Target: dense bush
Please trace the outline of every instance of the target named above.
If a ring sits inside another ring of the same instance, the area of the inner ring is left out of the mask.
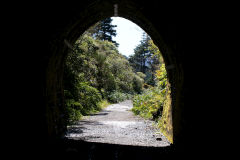
[[[88,85],[87,83],[81,82],[81,84],[80,82],[78,86],[79,94],[78,92],[79,97],[78,101],[80,102],[82,106],[84,106],[85,111],[87,111],[84,113],[83,111],[83,114],[86,114],[88,113],[88,110],[98,110],[100,109],[98,103],[102,101],[102,98],[100,93],[97,89],[93,87]]]
[[[151,50],[155,53],[153,54],[158,57],[160,62],[160,64],[158,68],[155,73],[155,82],[156,86],[144,85],[145,90],[144,91],[141,95],[135,95],[133,99],[133,106],[132,111],[136,114],[141,116],[145,118],[152,119],[156,121],[161,132],[167,137],[170,142],[173,142],[172,118],[171,97],[170,85],[167,80],[167,73],[165,67],[165,65],[159,51],[152,41],[150,43],[152,47],[151,46]]]
[[[93,39],[92,37],[87,35],[83,35],[79,40],[77,40],[74,46],[74,51],[67,56],[66,69],[68,71],[65,75],[67,81],[69,81],[68,75],[72,73],[76,76],[72,76],[74,77],[81,78],[80,82],[88,82],[90,86],[97,88],[103,96],[102,89],[106,92],[110,92],[119,91],[125,93],[139,93],[142,91],[143,81],[142,74],[138,74],[134,72],[128,60],[122,55],[118,51],[116,47],[113,43],[106,41],[102,41]],[[74,79],[70,76],[71,84],[74,84]],[[72,85],[71,88],[75,88]]]
[[[113,103],[116,103],[131,98],[130,94],[141,93],[143,86],[143,79],[139,76],[143,76],[145,75],[133,73],[133,70],[128,61],[124,56],[119,53],[115,45],[108,41],[103,41],[95,39],[87,34],[80,37],[76,42],[72,50],[67,57],[66,62],[64,76],[64,81],[65,99],[68,113],[69,117],[69,122],[73,122],[80,119],[82,115],[86,115],[90,113],[95,111],[100,110],[99,103],[104,99],[106,99]]]
[[[122,101],[132,99],[132,94],[124,93],[117,91],[115,91],[110,93],[109,92],[108,97],[109,101],[113,103],[117,103]]]
[[[166,99],[167,73],[165,68],[165,64],[161,64],[155,74],[155,80],[157,85],[154,87],[152,87],[148,85],[142,94],[134,96],[134,101],[133,99],[134,106],[132,110],[134,113],[139,115],[145,118],[153,119],[154,120],[159,120],[162,115],[162,114],[164,103]]]
[[[132,110],[134,113],[139,115],[145,118],[156,120],[162,115],[163,106],[165,99],[165,95],[164,90],[158,90],[160,89],[156,87],[152,87],[152,88],[147,89],[140,95],[138,95],[134,96],[133,103],[134,106]]]
[[[92,112],[99,111],[101,108],[99,104],[102,100],[102,98],[100,92],[95,88],[90,86],[86,83],[82,83],[84,82],[78,84],[77,91],[78,91],[77,95],[74,100],[73,98],[68,98],[71,97],[69,91],[65,90],[65,96],[68,97],[65,101],[66,103],[67,110],[69,119],[69,123],[73,123],[75,121],[80,120],[83,115],[86,115]]]
[[[76,102],[72,99],[68,100],[70,99],[66,100],[66,104],[68,116],[68,123],[71,124],[72,124],[77,121],[81,119],[83,115],[82,115],[81,111],[83,107],[81,105],[79,102]]]

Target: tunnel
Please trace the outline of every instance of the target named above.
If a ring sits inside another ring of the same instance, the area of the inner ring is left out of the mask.
[[[173,139],[174,143],[166,149],[155,150],[158,154],[172,154],[183,153],[193,145],[194,132],[192,128],[194,121],[191,111],[198,113],[192,107],[194,89],[191,88],[194,83],[190,81],[192,68],[194,68],[194,64],[186,60],[187,56],[192,57],[192,54],[185,52],[184,40],[184,35],[185,31],[182,23],[178,23],[181,18],[178,13],[174,4],[151,0],[146,1],[110,0],[89,0],[76,3],[66,2],[52,4],[48,3],[35,4],[28,8],[27,13],[21,13],[19,18],[14,22],[21,25],[17,29],[20,35],[15,38],[23,37],[23,54],[16,54],[14,62],[20,66],[17,70],[15,76],[22,77],[18,82],[22,84],[18,90],[16,105],[23,101],[24,108],[16,112],[19,122],[25,125],[19,127],[19,130],[23,130],[19,144],[30,143],[27,147],[23,149],[23,153],[28,153],[29,149],[34,152],[47,153],[52,152],[56,153],[66,151],[62,148],[69,145],[82,147],[87,144],[80,142],[70,142],[63,140],[64,135],[66,131],[66,120],[64,104],[63,83],[62,79],[63,75],[65,59],[72,45],[82,33],[92,25],[101,20],[108,17],[117,16],[125,18],[135,23],[145,30],[151,37],[162,53],[166,66],[169,81],[171,88],[173,127]],[[17,61],[21,59],[21,63]]]
[[[67,21],[61,16],[59,16],[59,23],[65,23],[55,26],[57,27],[62,26],[56,31],[56,27],[51,41],[49,58],[47,59],[46,70],[46,122],[48,127],[47,132],[47,136],[53,138],[60,138],[66,129],[66,125],[64,117],[64,106],[62,82],[63,68],[64,61],[67,54],[71,48],[71,46],[84,31],[92,25],[101,20],[110,16],[117,16],[127,18],[140,26],[149,34],[160,49],[163,55],[167,68],[168,75],[171,86],[172,92],[173,119],[174,145],[181,143],[181,130],[183,127],[181,118],[181,108],[182,108],[181,104],[183,92],[183,71],[181,61],[179,58],[178,52],[176,48],[176,27],[174,17],[165,16],[168,14],[161,11],[159,18],[157,18],[151,14],[151,10],[157,10],[159,6],[153,7],[153,3],[144,4],[128,1],[111,2],[109,1],[102,1],[98,2],[93,2],[87,5],[81,10],[80,8],[76,8],[75,12],[70,15],[69,16],[65,15]],[[150,9],[146,9],[147,6]],[[151,4],[151,6],[147,5]]]

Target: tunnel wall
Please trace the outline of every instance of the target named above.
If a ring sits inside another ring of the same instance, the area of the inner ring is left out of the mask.
[[[50,52],[48,56],[46,67],[46,115],[48,127],[48,135],[51,137],[61,136],[64,131],[66,126],[63,118],[64,116],[63,99],[62,101],[63,94],[62,81],[63,65],[64,59],[68,51],[67,45],[63,42],[67,40],[72,45],[80,35],[90,26],[100,20],[114,15],[114,4],[118,3],[118,16],[126,18],[137,24],[145,30],[152,38],[161,51],[163,55],[167,68],[168,76],[172,91],[171,94],[173,110],[173,126],[174,144],[178,144],[178,142],[181,138],[177,139],[182,133],[181,131],[184,126],[182,123],[182,117],[181,112],[184,106],[182,105],[183,85],[183,71],[181,59],[176,47],[177,44],[176,39],[176,17],[168,13],[174,11],[174,7],[163,4],[154,2],[152,3],[148,3],[132,1],[93,1],[91,2],[81,9],[75,6],[68,6],[72,9],[70,11],[62,13],[60,8],[58,8],[59,12],[54,13],[58,16],[53,18],[57,23],[54,24],[55,27],[50,34]],[[165,8],[160,10],[159,8]],[[59,16],[63,14],[65,16]],[[179,142],[181,145],[183,142]],[[155,16],[157,13],[158,17]]]
[[[6,91],[5,94],[9,95],[9,110],[3,113],[11,113],[14,107],[14,122],[10,124],[22,124],[20,125],[15,125],[14,131],[8,134],[14,137],[16,132],[19,138],[12,138],[14,142],[19,140],[20,149],[22,144],[29,142],[26,148],[21,148],[26,152],[30,152],[27,150],[36,150],[40,151],[49,146],[48,143],[57,139],[61,139],[66,129],[66,117],[65,117],[62,80],[64,65],[64,60],[68,52],[68,48],[63,41],[66,40],[72,44],[90,26],[100,20],[113,15],[114,11],[113,6],[117,2],[119,10],[119,16],[129,19],[144,29],[152,38],[161,51],[163,55],[167,68],[168,77],[171,85],[171,92],[173,112],[173,137],[174,143],[171,148],[176,151],[181,151],[185,148],[190,149],[192,148],[187,146],[194,146],[193,141],[198,130],[194,126],[199,120],[199,110],[195,106],[196,95],[200,95],[197,91],[199,85],[194,81],[198,79],[196,72],[192,70],[198,67],[199,64],[191,47],[192,41],[189,37],[188,31],[191,26],[188,25],[174,4],[168,4],[163,1],[158,1],[150,0],[141,2],[136,0],[129,1],[125,0],[90,0],[77,3],[66,2],[50,3],[22,4],[11,9],[16,11],[8,20],[5,24],[11,24],[7,33],[7,51],[3,58],[9,60],[9,65],[14,64],[14,70],[6,69],[7,73],[5,77],[9,77],[8,84],[12,87],[10,91],[15,90],[10,93]],[[12,125],[7,125],[10,130]]]

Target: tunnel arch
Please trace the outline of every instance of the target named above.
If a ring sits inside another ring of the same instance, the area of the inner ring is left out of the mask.
[[[168,77],[171,87],[171,93],[173,112],[172,114],[173,118],[173,137],[174,145],[183,144],[182,134],[183,132],[183,127],[181,126],[182,120],[182,112],[183,108],[182,101],[182,95],[183,73],[176,46],[176,29],[174,16],[166,15],[169,13],[164,10],[160,11],[163,17],[159,17],[159,21],[155,21],[157,17],[153,17],[154,13],[146,13],[145,9],[148,8],[147,11],[150,12],[154,4],[147,6],[139,2],[129,1],[125,0],[119,1],[97,1],[93,0],[89,4],[78,10],[76,9],[71,13],[66,16],[68,19],[56,30],[55,34],[51,35],[49,56],[47,57],[46,72],[46,89],[45,93],[46,99],[46,113],[47,133],[47,137],[54,138],[63,136],[66,130],[66,119],[64,116],[64,99],[62,79],[65,59],[69,51],[69,45],[74,44],[78,37],[92,25],[99,21],[108,17],[114,16],[114,5],[118,4],[118,16],[125,18],[137,24],[149,34],[159,49],[162,53],[166,66]]]

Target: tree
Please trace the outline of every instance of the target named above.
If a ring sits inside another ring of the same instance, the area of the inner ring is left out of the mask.
[[[141,72],[145,74],[146,75],[145,80],[148,84],[154,85],[154,71],[156,70],[155,65],[158,61],[159,60],[153,57],[153,53],[149,48],[150,45],[149,42],[151,40],[150,36],[145,33],[143,33],[142,38],[139,45],[134,49],[134,55],[130,56],[129,61],[131,65],[135,70],[135,72]]]
[[[130,56],[129,60],[131,64],[137,73],[138,72],[143,72],[145,75],[148,69],[148,61],[150,60],[148,60],[151,55],[151,54],[148,49],[148,42],[150,39],[150,37],[145,33],[143,33],[142,38],[142,40],[141,40],[139,45],[134,49],[134,55]]]
[[[113,43],[117,46],[119,45],[119,44],[111,38],[114,37],[118,34],[116,34],[116,30],[114,28],[117,26],[111,24],[112,20],[111,18],[107,18],[97,23],[89,29],[90,34],[95,38],[101,40],[105,41],[106,40]]]
[[[106,99],[117,100],[121,97],[128,98],[127,96],[122,96],[122,95],[136,92],[139,93],[141,92],[143,82],[141,78],[136,74],[134,72],[127,59],[119,53],[116,47],[112,42],[95,39],[88,34],[90,32],[86,32],[87,34],[82,35],[76,42],[73,47],[73,51],[67,56],[64,73],[64,82],[65,100],[70,114],[69,116],[71,120],[76,120],[82,115],[86,114],[90,111],[94,109],[98,109],[98,103],[102,98]],[[109,95],[117,95],[110,97],[109,99]],[[77,116],[73,116],[73,114]]]
[[[69,116],[70,123],[79,119],[82,115],[86,115],[92,111],[99,109],[99,103],[102,99],[106,99],[112,102],[118,102],[130,98],[132,93],[141,93],[143,86],[143,74],[134,73],[133,69],[130,64],[126,57],[120,54],[117,48],[113,43],[108,40],[103,40],[96,38],[98,32],[95,32],[97,27],[100,23],[92,27],[83,34],[76,42],[73,47],[73,50],[67,55],[64,73],[64,84],[65,100]]]
[[[153,42],[150,37],[145,33],[143,33],[142,38],[139,45],[134,49],[134,55],[131,55],[129,59],[129,61],[135,72],[141,72],[145,74],[145,79],[144,77],[145,83],[146,83],[153,86],[156,85],[155,80],[156,76],[155,75],[156,71],[160,66],[160,65],[164,63],[160,52],[158,48]]]
[[[162,64],[164,64],[163,59],[161,55],[161,53],[157,46],[154,44],[152,40],[149,40],[148,43],[148,49],[151,54],[151,57],[149,59],[150,61],[148,62],[149,66],[149,71],[151,75],[151,78],[149,78],[149,83],[153,85],[157,84],[155,83],[156,81],[155,82],[156,75],[155,75],[157,70],[161,67]]]

